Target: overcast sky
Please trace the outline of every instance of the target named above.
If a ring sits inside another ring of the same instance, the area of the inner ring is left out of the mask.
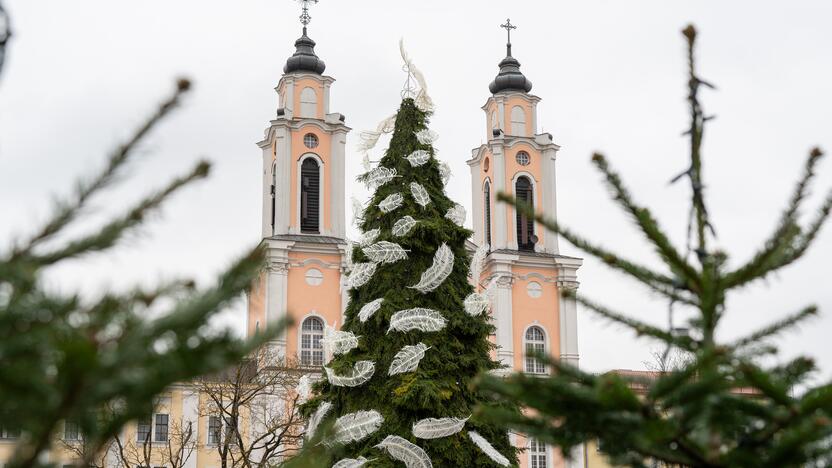
[[[679,31],[690,21],[701,31],[698,55],[702,75],[720,88],[703,96],[707,112],[718,115],[707,130],[705,145],[707,196],[719,235],[717,245],[731,254],[733,266],[749,257],[770,231],[813,144],[832,152],[832,3],[825,1],[527,1],[483,0],[433,1],[323,0],[314,8],[310,33],[334,83],[331,111],[344,113],[354,132],[348,137],[347,194],[366,195],[353,178],[360,170],[360,156],[355,149],[358,131],[371,128],[397,108],[404,77],[396,44],[401,36],[427,78],[437,109],[431,125],[440,135],[438,150],[455,171],[449,195],[470,208],[470,176],[465,162],[484,137],[483,103],[504,51],[505,34],[498,26],[508,17],[520,28],[513,34],[514,52],[540,98],[538,125],[562,146],[558,159],[559,220],[594,240],[641,262],[657,266],[654,255],[622,212],[611,202],[589,160],[592,151],[603,151],[641,202],[650,206],[678,245],[684,245],[688,187],[666,183],[687,165],[686,141],[680,136],[686,125],[684,40]],[[172,88],[173,78],[185,74],[196,82],[186,106],[150,137],[124,186],[96,200],[96,219],[100,221],[205,157],[216,163],[211,179],[180,194],[150,225],[115,254],[65,266],[49,278],[52,287],[90,292],[184,274],[205,281],[260,238],[261,155],[256,145],[278,103],[274,89],[300,30],[298,5],[290,0],[76,0],[6,0],[15,32],[0,85],[0,246],[29,231],[49,213],[51,197],[69,192],[74,179],[99,168],[108,150],[125,138]],[[819,359],[824,379],[832,376],[832,266],[832,226],[827,226],[806,258],[766,282],[729,297],[728,314],[720,331],[723,338],[741,335],[813,302],[821,307],[823,316],[778,339],[784,358],[803,353]],[[642,368],[654,344],[579,310],[580,363],[586,369]],[[667,305],[637,285],[588,258],[579,272],[582,292],[602,303],[658,324],[665,324]],[[832,185],[832,163],[825,161],[810,203],[813,210]],[[243,303],[224,315],[222,322],[243,329]],[[562,241],[562,254],[584,256]],[[90,221],[76,231],[95,229]]]

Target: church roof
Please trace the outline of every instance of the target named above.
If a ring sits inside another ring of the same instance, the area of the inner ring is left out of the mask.
[[[288,59],[284,68],[284,73],[289,73],[297,71],[303,71],[321,74],[325,71],[326,65],[315,53],[314,48],[316,44],[307,34],[307,29],[304,25],[302,36],[295,42],[296,52]]]
[[[532,87],[532,82],[527,78],[523,74],[520,70],[520,62],[511,55],[511,44],[507,44],[507,55],[499,64],[500,69],[498,74],[489,86],[490,93],[495,94],[504,91],[512,90],[527,93],[531,91]]]

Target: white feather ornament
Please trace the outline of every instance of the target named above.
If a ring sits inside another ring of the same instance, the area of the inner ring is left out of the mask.
[[[333,465],[332,468],[360,468],[364,466],[369,460],[363,457],[358,457],[360,458],[354,459],[348,458],[342,459]]]
[[[399,193],[393,193],[380,202],[378,206],[384,213],[388,213],[398,208],[402,205],[403,200],[403,196]]]
[[[371,170],[371,162],[368,153],[364,153],[363,157],[362,158],[362,166],[365,172],[367,172]]]
[[[351,199],[353,215],[353,222],[357,227],[363,221],[363,217],[365,208],[361,202],[357,198],[353,196]]]
[[[429,145],[435,142],[438,138],[438,134],[431,130],[426,128],[416,133],[416,138],[420,143],[425,145]]]
[[[425,332],[433,332],[438,331],[444,328],[446,324],[446,319],[437,311],[425,308],[413,308],[395,312],[391,317],[389,327],[387,333],[394,330],[404,332],[412,330],[419,330]]]
[[[311,393],[311,380],[309,374],[305,374],[301,376],[295,389],[298,396],[298,403],[302,404],[308,401]]]
[[[396,115],[392,115],[379,123],[375,131],[362,131],[359,135],[360,142],[357,146],[359,152],[365,152],[365,153],[374,148],[382,134],[391,133],[395,127],[395,123]]]
[[[464,224],[466,219],[466,209],[461,205],[457,204],[448,210],[445,217],[449,219],[462,228]]]
[[[407,252],[398,244],[385,241],[381,241],[363,248],[363,253],[372,261],[378,263],[393,263],[398,261],[407,259]]]
[[[442,161],[439,166],[439,171],[444,185],[447,185],[450,179],[451,175],[451,168],[446,162]]]
[[[445,437],[460,432],[469,418],[460,419],[458,418],[443,418],[439,419],[433,418],[428,418],[420,420],[413,424],[412,432],[415,437],[423,439],[433,439]]]
[[[400,39],[400,50],[402,58],[405,63],[406,70],[410,72],[416,80],[420,88],[414,100],[417,107],[424,112],[432,112],[434,108],[434,104],[427,90],[427,85],[424,76],[411,60],[404,47],[403,39]]]
[[[364,232],[358,242],[359,245],[363,247],[372,244],[381,232],[379,228],[375,228],[368,231]]]
[[[360,322],[365,322],[380,309],[384,300],[383,298],[378,298],[364,305],[360,310],[358,315]]]
[[[370,262],[368,263],[354,263],[352,270],[349,276],[348,283],[350,288],[356,288],[361,286],[368,282],[376,271],[377,264]]]
[[[351,242],[349,242],[346,247],[344,259],[346,268],[347,271],[351,271],[353,267],[353,252],[354,244]]]
[[[489,244],[485,243],[478,247],[471,259],[470,268],[470,274],[475,284],[479,283],[485,260],[490,250]]]
[[[319,405],[314,414],[310,417],[307,427],[306,434],[306,439],[309,440],[313,438],[320,424],[332,408],[333,407],[332,403],[324,401]]]
[[[429,457],[425,451],[416,445],[399,436],[389,435],[380,443],[375,447],[385,449],[393,459],[404,462],[406,468],[432,468],[433,466]]]
[[[437,287],[449,276],[452,271],[454,262],[454,253],[444,242],[439,248],[435,254],[432,266],[427,269],[421,276],[419,283],[410,287],[424,293],[430,292]]]
[[[469,436],[476,445],[491,459],[496,463],[502,466],[509,466],[510,464],[509,460],[501,454],[485,439],[475,431],[468,431]]]
[[[397,172],[395,168],[388,168],[380,166],[366,173],[363,180],[368,189],[374,190],[390,182],[397,176]]]
[[[337,330],[336,328],[325,324],[324,335],[322,340],[323,344],[333,355],[337,355],[346,353],[358,346],[358,339],[359,337],[350,332]]]
[[[369,411],[360,411],[342,416],[337,419],[333,427],[335,443],[342,444],[359,441],[376,431],[382,424],[384,420],[381,414],[373,409]]]
[[[408,214],[397,221],[392,228],[392,232],[394,236],[400,237],[406,235],[415,225],[417,221]]]
[[[428,151],[422,150],[417,150],[410,154],[406,158],[410,163],[412,167],[418,167],[424,164],[429,160],[431,155]]]
[[[474,292],[467,296],[464,301],[465,312],[472,316],[477,316],[482,314],[488,310],[491,304],[490,299],[486,293],[480,293]]]
[[[327,367],[324,367],[329,382],[334,386],[349,387],[355,387],[363,384],[370,380],[374,373],[375,369],[375,364],[371,361],[357,361],[349,375],[345,375],[341,376],[335,375],[333,370]]]
[[[413,197],[416,202],[424,208],[428,204],[430,203],[430,197],[426,189],[421,185],[413,181],[410,185],[410,189]]]
[[[419,343],[416,345],[412,345],[404,346],[394,357],[389,368],[388,375],[394,375],[402,373],[410,372],[416,369],[424,356],[427,349],[429,349],[424,343]]]

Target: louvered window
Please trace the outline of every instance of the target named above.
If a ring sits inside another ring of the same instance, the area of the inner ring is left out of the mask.
[[[276,161],[272,166],[272,181],[270,190],[271,208],[271,221],[272,235],[274,235],[274,232],[276,220],[276,200],[277,170]]]
[[[301,185],[300,216],[301,232],[306,233],[319,233],[320,188],[320,181],[319,166],[315,159],[311,158],[306,158],[301,165]]]
[[[517,211],[516,216],[516,222],[518,249],[524,251],[534,251],[534,219]],[[525,176],[520,176],[515,183],[515,195],[517,199],[530,205],[534,208],[533,188],[529,178]]]
[[[486,183],[484,190],[484,205],[485,221],[484,225],[485,231],[485,242],[491,247],[491,212],[490,189],[490,183]]]

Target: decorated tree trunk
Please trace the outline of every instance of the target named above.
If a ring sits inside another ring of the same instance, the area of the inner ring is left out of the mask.
[[[437,136],[427,128],[427,114],[411,99],[404,99],[396,117],[391,143],[380,163],[360,178],[376,190],[370,203],[363,212],[361,241],[353,248],[350,278],[350,302],[342,331],[328,330],[324,340],[334,358],[325,368],[325,380],[319,385],[317,395],[305,408],[310,420],[307,440],[312,440],[318,427],[330,427],[327,435],[318,434],[321,444],[306,449],[324,454],[323,466],[352,467],[461,467],[516,466],[516,456],[506,429],[479,421],[472,414],[476,405],[498,406],[517,411],[512,403],[490,401],[470,388],[477,374],[500,367],[490,356],[492,327],[486,314],[487,300],[469,284],[469,257],[464,245],[471,232],[463,227],[465,212],[443,193],[448,174],[447,167],[435,159],[432,143]],[[481,251],[474,262],[481,263]]]

